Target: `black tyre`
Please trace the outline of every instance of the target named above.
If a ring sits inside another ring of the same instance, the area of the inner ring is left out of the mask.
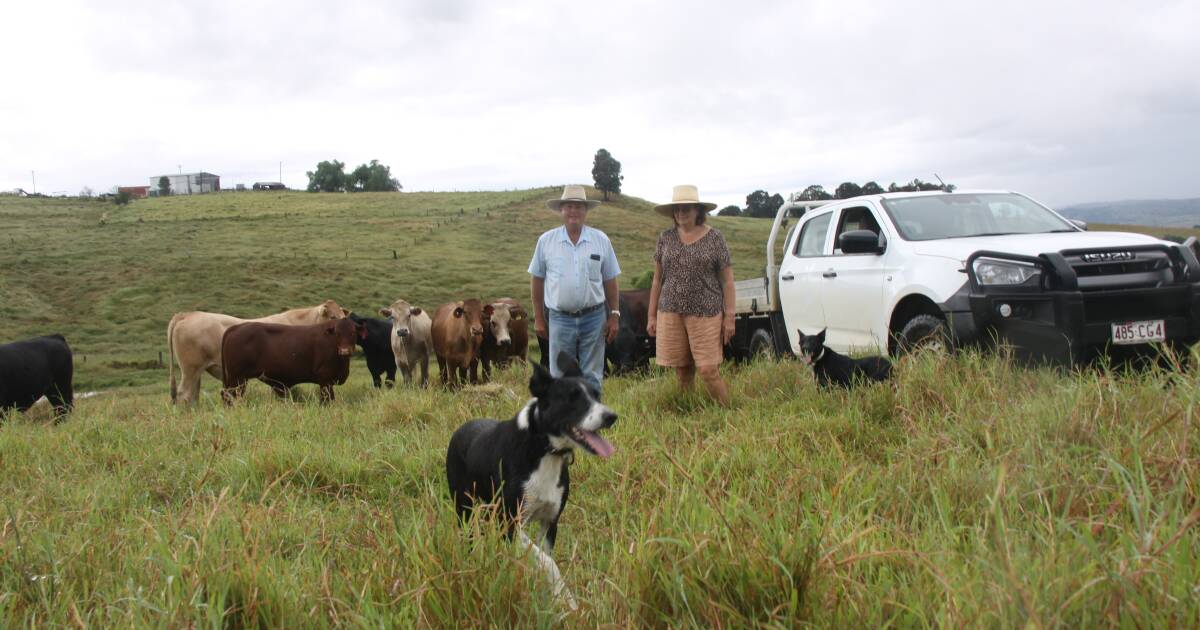
[[[898,354],[906,354],[921,349],[927,349],[946,352],[951,349],[950,340],[944,320],[936,316],[928,314],[919,314],[910,319],[902,328],[898,336]]]
[[[775,360],[776,356],[774,344],[771,334],[765,329],[760,328],[752,332],[748,346],[748,358],[752,361],[763,359]]]

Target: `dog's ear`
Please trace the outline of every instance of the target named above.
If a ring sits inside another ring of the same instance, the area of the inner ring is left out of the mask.
[[[822,331],[816,335],[815,336],[822,345],[824,344],[825,340],[826,329],[822,329]]]
[[[549,371],[538,363],[531,363],[533,369],[533,373],[530,380],[530,392],[536,398],[542,398],[547,394],[554,379]]]
[[[806,336],[802,331],[802,330],[798,328],[797,330],[798,338],[798,342],[803,344],[803,340],[807,337]]]
[[[579,365],[575,359],[569,354],[561,350],[557,358],[557,362],[559,369],[565,377],[582,377],[583,375]]]

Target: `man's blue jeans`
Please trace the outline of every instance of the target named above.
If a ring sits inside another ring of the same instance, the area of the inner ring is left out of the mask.
[[[557,378],[563,375],[557,363],[557,358],[560,351],[564,351],[576,358],[586,379],[599,390],[602,386],[605,346],[604,329],[608,314],[606,308],[600,308],[579,317],[574,317],[549,309],[548,326],[550,364],[551,374]]]

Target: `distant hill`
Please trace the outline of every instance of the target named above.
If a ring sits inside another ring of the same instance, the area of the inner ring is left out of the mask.
[[[1063,207],[1056,209],[1069,218],[1100,223],[1174,227],[1191,227],[1200,226],[1200,198],[1182,199],[1134,200],[1087,203]]]

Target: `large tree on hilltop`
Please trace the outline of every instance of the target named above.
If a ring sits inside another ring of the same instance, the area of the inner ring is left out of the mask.
[[[820,185],[810,185],[799,195],[798,199],[802,201],[813,201],[828,200],[834,198]]]
[[[885,192],[883,188],[875,181],[870,181],[862,186],[862,193],[860,194],[866,195],[881,194]]]
[[[620,194],[623,177],[620,172],[621,165],[606,149],[600,148],[595,155],[592,172],[595,188],[603,193],[605,202],[609,200],[609,193]]]
[[[309,180],[307,192],[341,192],[347,190],[348,178],[344,171],[345,164],[336,160],[319,162],[315,171],[308,171],[306,174]]]
[[[743,215],[756,218],[773,218],[784,202],[783,197],[778,193],[771,195],[765,191],[761,190],[757,190],[746,197],[746,209]]]
[[[837,199],[847,199],[863,195],[863,188],[852,182],[844,182],[835,189],[834,196]]]
[[[382,164],[377,160],[371,160],[369,164],[360,165],[350,174],[350,183],[355,191],[380,192],[397,192],[402,189],[399,181],[391,176],[390,167]]]

